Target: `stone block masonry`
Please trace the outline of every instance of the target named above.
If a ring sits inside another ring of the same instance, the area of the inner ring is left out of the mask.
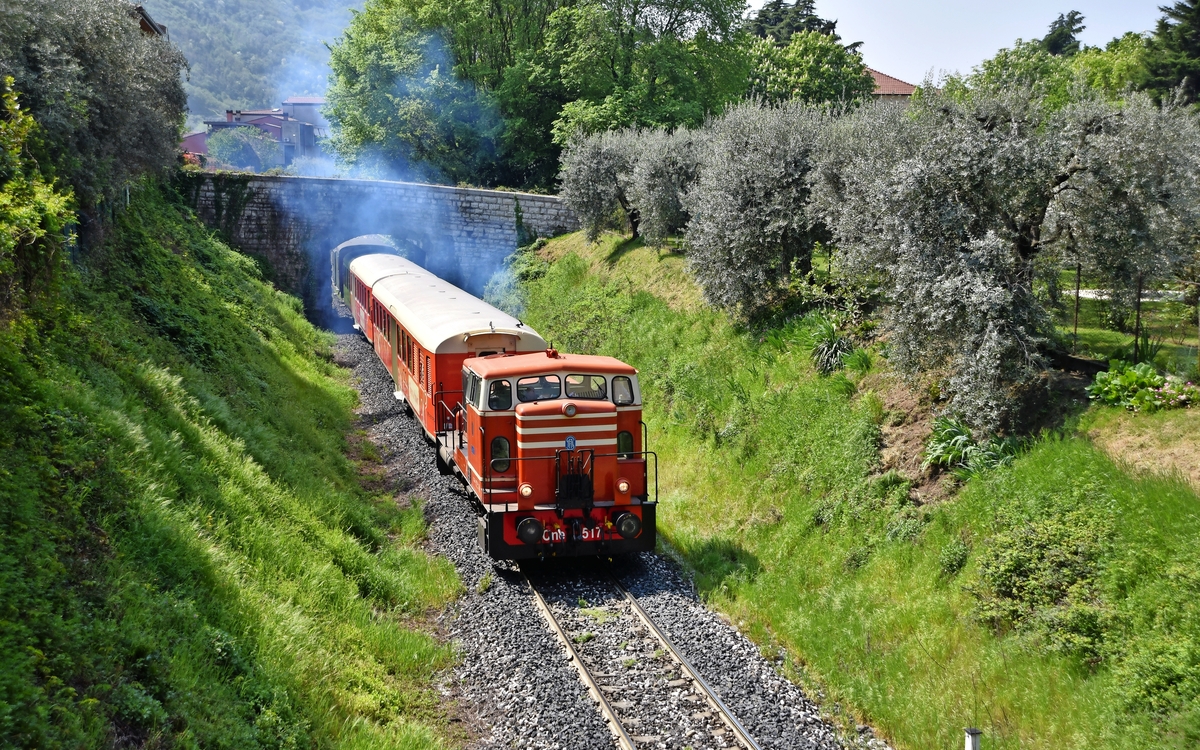
[[[580,222],[558,196],[401,182],[228,173],[190,173],[182,178],[182,190],[201,219],[242,251],[266,261],[277,287],[301,296],[310,311],[327,288],[329,251],[341,242],[366,233],[392,236],[416,260],[450,281],[478,294],[509,253],[523,243],[577,229]]]

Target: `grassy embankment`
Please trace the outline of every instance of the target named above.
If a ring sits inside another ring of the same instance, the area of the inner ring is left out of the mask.
[[[459,585],[450,564],[429,558],[415,546],[424,524],[418,509],[400,511],[385,497],[370,497],[346,451],[356,397],[331,357],[332,338],[305,322],[298,301],[265,285],[253,262],[222,245],[158,188],[141,187],[104,245],[69,274],[60,293],[0,332],[0,745],[24,747],[433,748],[446,744],[440,710],[429,676],[453,656],[418,625],[422,614],[454,597]]]
[[[606,238],[589,248],[578,233],[557,239],[521,264],[527,320],[563,349],[616,354],[642,371],[652,447],[660,454],[664,495],[660,515],[663,534],[692,568],[705,596],[768,647],[786,646],[798,677],[870,722],[903,749],[961,747],[963,726],[981,726],[987,748],[1128,748],[1193,746],[1200,738],[1200,534],[1196,492],[1180,477],[1130,473],[1092,444],[1085,433],[1122,416],[1093,408],[1082,427],[1040,440],[1012,465],[972,479],[948,501],[918,508],[901,477],[878,472],[879,424],[891,417],[866,386],[880,375],[817,377],[809,361],[804,320],[754,335],[734,327],[724,315],[704,308],[679,256]]]

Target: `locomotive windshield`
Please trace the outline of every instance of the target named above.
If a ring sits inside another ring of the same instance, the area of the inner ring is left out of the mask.
[[[631,405],[634,401],[632,383],[630,378],[623,376],[618,376],[613,378],[612,389],[613,387],[613,403],[617,405]]]
[[[512,404],[512,395],[510,382],[506,380],[499,380],[490,382],[488,404],[490,409],[494,411],[502,411],[510,409]]]
[[[542,375],[522,378],[517,381],[517,389],[518,399],[523,402],[529,402],[559,398],[561,391],[561,384],[558,375]]]
[[[565,379],[565,387],[567,398],[602,400],[607,399],[607,388],[605,378],[600,375],[569,374]]]

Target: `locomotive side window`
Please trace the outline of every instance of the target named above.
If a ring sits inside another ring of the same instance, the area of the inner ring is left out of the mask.
[[[489,400],[488,398],[489,409],[496,411],[502,411],[510,409],[512,405],[512,394],[510,382],[506,380],[498,380],[490,383],[489,388]]]
[[[495,437],[491,443],[491,467],[494,471],[502,473],[508,471],[510,467],[510,445],[508,440],[503,437]]]
[[[600,375],[592,375],[570,374],[565,377],[565,390],[568,398],[602,400],[607,398],[607,388],[605,378]]]
[[[620,431],[617,437],[617,452],[621,458],[631,458],[634,448],[633,437],[631,433],[627,431]]]
[[[630,378],[623,376],[613,377],[612,386],[613,403],[617,405],[631,405],[634,401],[632,383]]]
[[[558,398],[561,392],[561,384],[557,375],[545,375],[522,378],[517,381],[517,393],[519,401],[526,402],[553,399]]]

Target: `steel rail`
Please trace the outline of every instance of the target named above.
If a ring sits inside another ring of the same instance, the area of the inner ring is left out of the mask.
[[[577,652],[568,636],[552,613],[543,597],[534,585],[528,574],[522,569],[522,573],[533,594],[536,605],[553,630],[567,650],[570,657],[592,697],[598,704],[622,750],[637,750],[636,744],[620,722],[615,712]]]
[[[608,576],[615,590],[624,597],[640,620],[665,647],[672,658],[676,661],[691,680],[700,687],[707,701],[733,733],[740,744],[748,750],[762,750],[712,688],[666,635],[653,621],[633,596],[609,572]]]

